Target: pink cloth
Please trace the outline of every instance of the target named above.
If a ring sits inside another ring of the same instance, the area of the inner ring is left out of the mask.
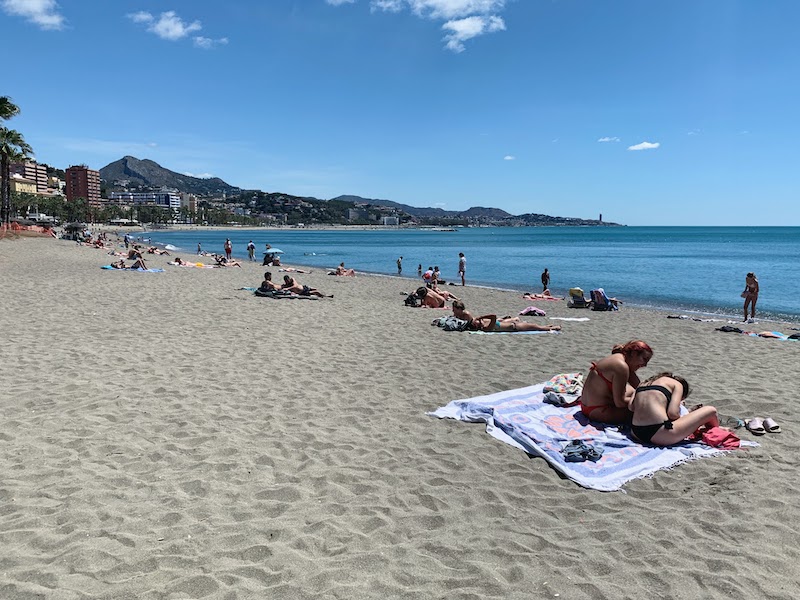
[[[518,313],[521,315],[527,315],[546,316],[546,312],[538,307],[533,306],[529,306]]]
[[[701,442],[705,444],[716,448],[725,449],[735,449],[740,447],[740,439],[732,432],[720,427],[712,427],[706,429],[701,432],[697,432],[691,437],[699,436]]]

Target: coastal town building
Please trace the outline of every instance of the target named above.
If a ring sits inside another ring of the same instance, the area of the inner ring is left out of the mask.
[[[114,203],[121,204],[144,205],[158,206],[163,208],[167,208],[174,211],[178,211],[181,207],[181,196],[177,191],[163,188],[159,191],[153,192],[130,192],[126,191],[118,192],[111,192],[109,200]]]
[[[27,161],[23,162],[10,164],[10,171],[12,175],[16,174],[27,180],[32,180],[35,184],[36,188],[33,193],[46,193],[48,186],[48,179],[46,166],[38,164],[34,161]]]
[[[70,166],[65,172],[66,180],[65,188],[67,201],[73,201],[79,198],[85,198],[91,206],[102,206],[100,191],[100,176],[99,171],[90,169],[85,165]]]
[[[22,176],[18,174],[12,174],[9,180],[10,189],[12,193],[16,193],[37,194],[37,188],[36,181]]]

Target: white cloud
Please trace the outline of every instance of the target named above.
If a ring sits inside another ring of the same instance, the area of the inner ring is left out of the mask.
[[[184,172],[183,174],[187,176],[192,177],[203,179],[207,179],[215,177],[213,174],[209,173],[194,174],[189,172]]]
[[[371,0],[371,11],[398,12],[406,8],[420,18],[446,21],[442,27],[447,33],[444,38],[446,48],[457,53],[465,51],[464,42],[472,38],[506,29],[504,20],[496,14],[505,8],[507,0]],[[341,3],[346,0],[326,0],[330,3]]]
[[[145,11],[138,12],[126,15],[135,23],[144,23],[148,24],[147,31],[153,33],[162,39],[170,41],[176,41],[186,37],[193,33],[202,29],[202,25],[199,21],[187,22],[180,18],[175,11],[169,11],[161,13],[157,19],[151,14]]]
[[[654,143],[645,141],[638,144],[634,145],[628,147],[628,150],[633,151],[645,150],[652,149],[656,149],[660,147],[660,143],[656,142]]]
[[[228,42],[228,38],[223,37],[223,38],[214,39],[208,38],[201,36],[194,37],[194,46],[205,49],[211,49],[218,46],[222,45],[226,45]]]
[[[699,129],[695,129],[687,132],[688,137],[689,136],[693,136],[701,134]]]
[[[126,16],[131,20],[136,23],[148,23],[153,21],[154,19],[153,15],[148,12],[144,11],[138,11],[140,12],[131,13]]]
[[[445,31],[449,31],[445,37],[446,47],[454,52],[459,53],[465,50],[463,43],[465,41],[484,34],[505,30],[505,23],[500,17],[494,16],[472,16],[457,20],[447,21],[442,27]]]
[[[508,155],[504,156],[503,160],[508,161],[512,161],[516,160],[516,157],[512,155]]]
[[[65,17],[58,12],[58,3],[54,0],[2,0],[1,8],[8,14],[14,16],[19,16],[24,18],[45,30],[59,30],[64,27]]]
[[[620,142],[620,138],[615,136],[611,137],[602,137],[597,140],[597,141],[602,143],[609,142]]]
[[[337,6],[345,4],[351,4],[355,2],[355,0],[326,0],[327,3],[333,5],[333,6]]]

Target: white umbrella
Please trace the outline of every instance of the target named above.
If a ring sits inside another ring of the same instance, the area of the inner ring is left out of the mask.
[[[273,247],[265,251],[264,254],[282,254],[285,252],[281,250]]]

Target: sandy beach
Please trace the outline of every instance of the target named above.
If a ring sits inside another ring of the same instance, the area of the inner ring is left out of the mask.
[[[443,332],[429,322],[449,312],[404,307],[402,294],[418,286],[415,279],[377,276],[333,277],[318,269],[296,279],[336,297],[318,300],[270,300],[237,288],[259,286],[265,268],[254,262],[227,269],[185,269],[166,265],[171,256],[145,256],[165,273],[104,271],[111,258],[102,250],[50,238],[0,239],[0,357],[0,473],[0,599],[52,599],[446,599],[793,598],[800,596],[798,462],[793,449],[800,422],[790,406],[800,374],[800,344],[714,331],[721,324],[669,319],[664,314],[626,307],[615,313],[570,310],[564,302],[531,303],[515,293],[472,287],[450,287],[474,313],[515,314],[533,303],[549,313],[529,321],[563,324],[561,335],[485,336]],[[737,433],[761,446],[685,464],[627,484],[623,493],[585,490],[537,459],[487,436],[482,425],[435,419],[424,414],[450,402],[545,381],[557,373],[584,371],[620,341],[644,338],[656,351],[642,378],[667,369],[683,374],[695,388],[690,401],[715,405],[724,416],[773,416],[784,432],[757,437],[742,429]],[[588,322],[550,321],[549,317],[590,317]]]

